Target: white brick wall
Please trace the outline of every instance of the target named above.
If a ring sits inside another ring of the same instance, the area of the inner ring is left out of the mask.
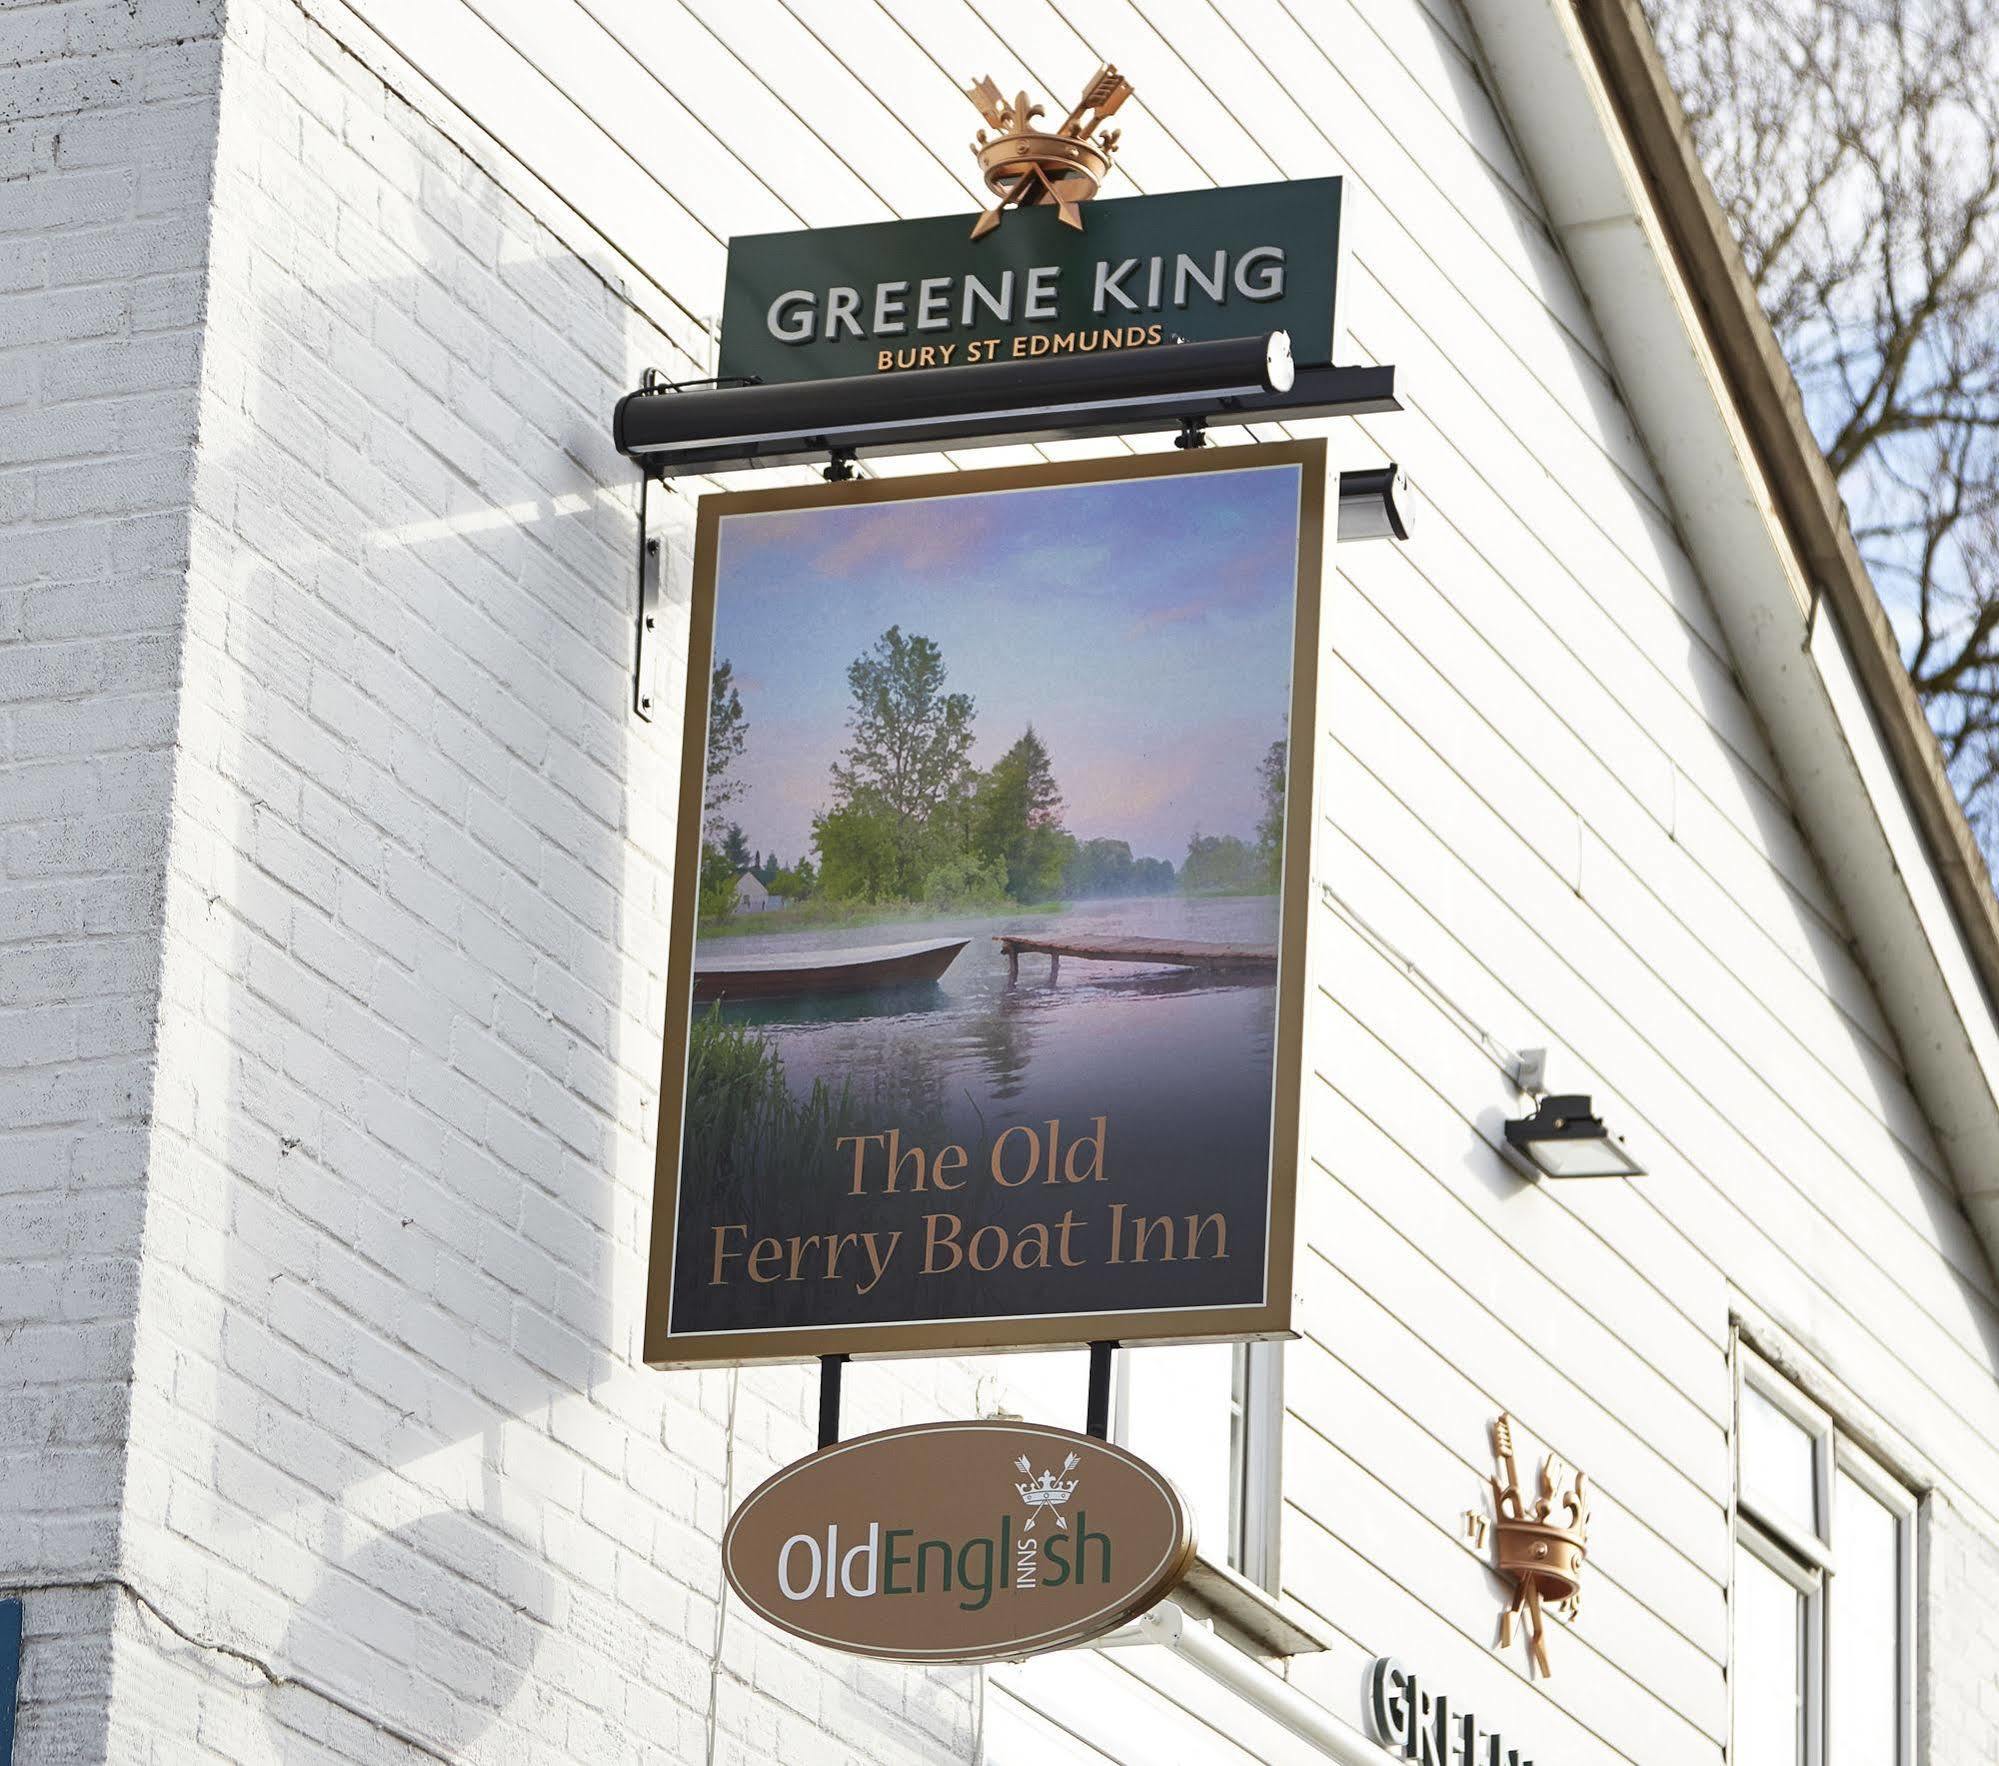
[[[1984,1766],[1999,1758],[1999,1544],[1940,1492],[1924,1502],[1918,1563],[1918,1755],[1924,1766]]]
[[[85,762],[106,826],[69,832],[24,796],[8,862],[106,870],[154,866],[139,902],[154,918],[116,952],[84,954],[138,1000],[110,1057],[144,1076],[158,974],[150,1146],[107,1140],[146,1177],[121,1550],[101,1560],[133,1593],[30,1597],[30,1626],[74,1629],[81,1657],[119,1643],[108,1742],[25,1730],[23,1759],[933,1760],[976,1752],[977,1677],[835,1663],[720,1613],[717,1539],[732,1500],[810,1444],[811,1381],[799,1373],[653,1375],[639,1364],[677,725],[627,713],[635,552],[633,473],[608,444],[612,401],[649,362],[685,365],[602,272],[559,246],[452,144],[287,0],[231,0],[224,43],[198,411],[184,385],[178,473],[119,492],[118,508],[187,496],[187,443],[199,416],[191,512],[159,554],[166,643],[121,649],[131,595],[78,597],[114,630],[35,692],[87,694],[66,726],[157,751],[143,822],[115,821],[109,760]],[[949,1366],[856,1377],[851,1427],[965,1408],[964,1375]],[[34,1187],[49,1235],[76,1233],[68,1152]],[[132,284],[122,312],[192,320],[204,291]],[[66,1373],[62,1427],[122,1429],[122,1387],[92,1405]],[[75,1520],[79,1473],[35,1459],[38,1505]],[[129,1310],[136,1202],[101,1228],[126,1233],[123,1286],[85,1289]],[[122,721],[105,716],[112,681],[160,689]],[[94,478],[47,510],[79,520],[111,495]],[[61,959],[40,921],[18,989]],[[7,702],[5,754],[27,759],[32,719]],[[47,1423],[27,1413],[4,1439],[40,1450]]]
[[[28,1759],[84,1760],[102,1753],[120,1595],[113,1589],[142,1214],[178,640],[197,399],[202,283],[219,54],[217,7],[197,0],[119,0],[0,9],[0,1154],[0,1586],[30,1589],[18,1749]]]

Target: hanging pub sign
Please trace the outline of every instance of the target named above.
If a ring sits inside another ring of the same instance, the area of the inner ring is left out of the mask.
[[[1053,203],[1012,210],[1002,225],[973,238],[974,217],[961,215],[735,237],[728,249],[719,374],[774,383],[1151,347],[1176,340],[1224,340],[1285,329],[1300,367],[1331,363],[1341,180],[1333,177],[1090,202],[1078,227]]]
[[[646,1353],[653,1365],[1117,1340],[1272,1335],[1288,1330],[1300,1081],[1317,626],[1328,473],[1324,443],[1305,442],[705,497],[699,506],[662,1080]]]
[[[1194,1559],[1192,1516],[1166,1479],[1135,1455],[1086,1435],[1018,1422],[948,1422],[892,1429],[831,1446],[780,1471],[750,1495],[731,1518],[723,1538],[724,1572],[737,1595],[764,1619],[810,1642],[869,1656],[930,1663],[967,1663],[1024,1657],[1100,1636],[1137,1617],[1172,1590]]]

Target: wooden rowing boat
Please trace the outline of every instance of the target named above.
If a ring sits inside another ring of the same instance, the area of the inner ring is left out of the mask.
[[[767,954],[738,958],[696,958],[693,997],[696,1002],[770,998],[854,992],[937,981],[970,940],[948,939],[905,944],[792,954],[780,959]]]

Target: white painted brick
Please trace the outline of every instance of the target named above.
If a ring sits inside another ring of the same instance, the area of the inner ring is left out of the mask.
[[[1945,1497],[1934,1494],[1923,1508],[1919,1557],[1918,1749],[1920,1757],[1943,1766],[1967,1766],[1999,1756],[1999,1543],[1978,1528]]]
[[[35,122],[0,141],[0,166],[24,169],[0,218],[0,327],[36,344],[32,377],[0,358],[0,484],[0,1035],[44,1012],[57,1053],[0,1091],[0,1121],[75,1110],[74,1129],[0,1125],[0,1320],[0,1495],[0,1569],[58,1573],[99,1553],[190,1628],[337,1694],[271,1689],[239,1660],[184,1645],[106,1599],[68,1616],[96,1667],[57,1666],[56,1604],[37,1602],[23,1758],[407,1760],[369,1713],[465,1760],[698,1758],[705,1741],[730,1383],[719,1376],[654,1376],[634,1364],[652,1158],[640,1109],[656,1088],[674,743],[628,716],[632,479],[603,434],[611,400],[673,346],[290,0],[150,0],[62,7],[78,30],[23,84]],[[943,1689],[929,1728],[907,1724],[899,1685],[859,1692],[797,1651],[744,1649],[738,1614],[717,1715],[723,1757],[749,1757],[748,1734],[803,1760],[969,1756],[963,1699]],[[809,1437],[799,1376],[746,1374],[734,1489]],[[13,1480],[15,1441],[38,1448],[55,1430],[57,1470]],[[548,507],[582,493],[586,512],[494,521],[500,503]],[[5,1228],[37,1261],[7,1267]],[[17,872],[64,867],[60,889]]]

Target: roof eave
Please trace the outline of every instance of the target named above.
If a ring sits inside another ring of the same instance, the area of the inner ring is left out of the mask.
[[[1999,1269],[1999,910],[1984,859],[1959,806],[1790,373],[1716,202],[1641,9],[1632,0],[1465,0],[1498,95],[1601,327],[1623,390],[1638,419],[1814,847],[1855,930],[1856,943],[1988,1259]]]

